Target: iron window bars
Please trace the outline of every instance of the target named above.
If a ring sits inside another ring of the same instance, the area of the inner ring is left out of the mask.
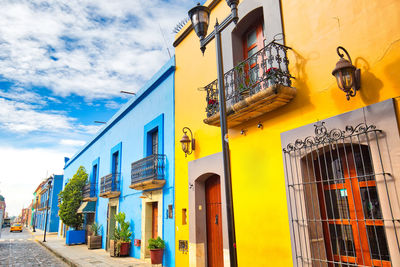
[[[133,184],[144,181],[154,179],[160,179],[158,180],[164,179],[165,175],[165,154],[154,154],[132,163],[131,166],[131,184]]]
[[[247,97],[255,94],[261,90],[269,87],[274,84],[281,84],[285,86],[291,86],[291,78],[293,78],[288,71],[289,60],[287,58],[287,51],[289,47],[279,44],[273,41],[265,46],[252,56],[240,63],[224,74],[226,102],[228,107],[242,100]],[[207,103],[206,113],[208,118],[209,117],[219,112],[218,85],[218,80],[216,80],[204,87],[207,93],[206,99]]]
[[[109,174],[101,178],[100,189],[100,194],[102,194],[115,191],[119,191],[120,173],[111,173],[113,174]]]
[[[315,135],[296,140],[283,149],[292,240],[294,246],[296,266],[393,266],[390,255],[387,240],[387,227],[393,228],[398,250],[400,249],[397,230],[395,223],[399,220],[393,216],[393,205],[388,188],[390,173],[386,173],[383,164],[380,145],[384,133],[373,125],[360,124],[356,126],[346,126],[344,130],[336,129],[329,130],[325,127],[324,122],[319,122],[315,125]],[[384,203],[386,216],[381,211]],[[375,173],[375,167],[381,171]]]

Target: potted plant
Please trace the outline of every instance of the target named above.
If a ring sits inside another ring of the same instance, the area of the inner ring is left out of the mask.
[[[129,256],[130,252],[131,237],[132,233],[130,230],[130,223],[126,221],[125,220],[126,216],[124,212],[120,212],[114,216],[117,223],[117,226],[114,232],[114,234],[112,240],[110,240],[110,255],[113,256]]]
[[[66,238],[66,244],[68,245],[81,244],[85,243],[85,230],[81,230],[83,222],[82,214],[77,213],[83,199],[82,190],[87,181],[88,175],[84,167],[80,166],[77,171],[74,175],[65,186],[65,188],[59,194],[61,201],[59,209],[59,216],[63,223],[72,229],[67,231]]]
[[[275,67],[270,67],[272,68],[268,68],[266,72],[266,78],[269,82],[269,84],[270,86],[275,84],[279,82],[279,78],[283,76],[284,76],[283,72],[279,69]]]
[[[150,249],[151,263],[154,264],[162,264],[163,258],[163,251],[165,247],[165,241],[163,240],[159,237],[157,237],[157,239],[150,238],[148,241],[148,248]]]
[[[100,235],[99,234],[101,226],[95,222],[90,226],[93,234],[88,236],[88,249],[97,249],[102,247],[102,236]]]

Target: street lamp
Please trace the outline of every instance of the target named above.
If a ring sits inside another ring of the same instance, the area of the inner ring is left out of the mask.
[[[31,232],[36,232],[35,228],[36,222],[37,204],[38,206],[38,196],[36,196],[35,209],[33,223],[33,231]]]
[[[225,88],[223,76],[224,76],[221,40],[221,32],[232,22],[237,23],[239,18],[237,10],[238,0],[226,1],[231,10],[231,14],[219,24],[217,19],[213,32],[207,36],[205,36],[207,32],[210,10],[206,7],[202,6],[199,4],[188,12],[190,18],[194,29],[200,40],[200,48],[203,54],[204,54],[207,44],[215,38],[216,42],[217,67],[218,79],[220,118],[223,159],[226,197],[226,207],[228,231],[228,239],[230,255],[230,262],[231,266],[237,266],[236,244],[234,218],[233,202],[232,198],[231,169],[227,131],[226,110]]]
[[[51,188],[52,180],[51,178],[48,182],[48,195],[46,203],[46,215],[45,224],[44,237],[43,242],[46,242],[46,236],[47,226],[48,216],[48,212],[49,200],[51,196]]]

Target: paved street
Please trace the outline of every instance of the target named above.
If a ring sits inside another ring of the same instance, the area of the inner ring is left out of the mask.
[[[35,242],[33,237],[30,232],[25,229],[22,233],[16,232],[10,233],[8,227],[2,230],[0,241],[0,266],[67,266],[65,263],[56,257],[50,252]]]

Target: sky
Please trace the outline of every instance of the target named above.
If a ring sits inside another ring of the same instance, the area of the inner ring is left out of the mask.
[[[1,5],[0,14],[0,194],[5,197],[8,212],[10,216],[18,215],[23,208],[29,205],[33,197],[33,193],[39,183],[50,175],[63,173],[64,157],[72,157],[103,126],[93,121],[107,121],[132,96],[120,93],[120,90],[135,92],[173,55],[174,26],[187,17],[187,12],[198,1],[184,0],[172,0],[168,1],[154,0],[46,0],[0,0]]]

